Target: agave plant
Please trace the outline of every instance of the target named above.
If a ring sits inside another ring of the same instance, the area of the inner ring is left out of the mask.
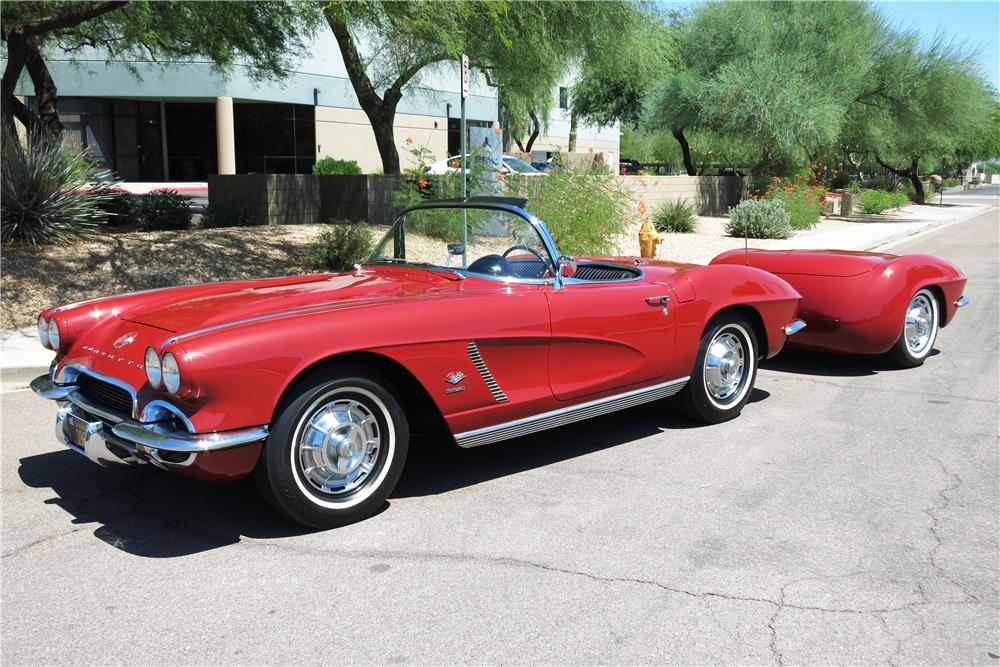
[[[18,138],[5,134],[0,149],[2,172],[0,179],[0,239],[3,243],[18,242],[34,245],[61,243],[92,236],[106,220],[107,214],[101,207],[110,197],[106,189],[92,190],[93,183],[109,179],[110,172],[94,169],[85,150],[75,149],[59,141],[54,141],[31,134],[23,144]]]

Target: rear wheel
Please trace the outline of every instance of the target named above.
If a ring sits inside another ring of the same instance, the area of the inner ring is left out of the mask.
[[[907,307],[901,333],[889,355],[899,365],[909,368],[921,365],[932,350],[939,330],[939,308],[937,300],[929,288],[923,288],[914,294]]]
[[[737,417],[749,399],[755,380],[757,369],[757,343],[753,327],[747,319],[738,313],[721,313],[710,321],[701,339],[695,364],[690,380],[679,396],[682,405],[687,413],[695,419],[710,424],[720,423]]]
[[[341,367],[306,380],[285,403],[277,416],[254,476],[265,498],[281,513],[295,521],[314,528],[332,528],[367,518],[380,508],[398,481],[406,458],[409,435],[406,417],[390,385],[378,375],[360,367]]]

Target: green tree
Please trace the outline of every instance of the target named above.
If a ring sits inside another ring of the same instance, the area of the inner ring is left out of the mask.
[[[207,57],[219,71],[226,72],[238,64],[246,64],[251,75],[257,78],[278,78],[287,74],[291,57],[303,48],[299,37],[311,33],[319,18],[317,7],[312,4],[277,0],[250,2],[227,0],[212,2],[190,2],[182,0],[115,0],[92,2],[40,0],[21,2],[5,2],[0,5],[0,38],[5,43],[7,60],[0,91],[3,126],[12,130],[15,117],[31,130],[51,136],[58,135],[62,128],[58,118],[58,90],[46,63],[46,55],[57,50],[73,55],[88,47],[95,49],[109,61],[181,59],[196,56]],[[15,87],[25,71],[33,84],[37,110],[30,109],[15,97]]]
[[[920,161],[930,157],[936,166],[944,156],[974,149],[981,127],[989,123],[989,114],[996,108],[995,93],[986,85],[982,72],[972,60],[961,55],[959,48],[940,37],[927,46],[922,46],[919,37],[911,32],[887,35],[876,58],[871,72],[850,108],[852,122],[845,127],[845,142],[860,152],[869,150],[878,164],[897,176],[911,181],[917,203],[924,203],[924,191],[920,176]],[[980,148],[988,151],[988,136]]]
[[[884,25],[876,13],[864,2],[739,2],[729,1],[697,5],[690,18],[677,23],[677,67],[659,81],[650,99],[648,121],[651,127],[670,130],[680,144],[688,173],[695,173],[686,134],[696,129],[755,143],[761,154],[760,169],[766,171],[783,158],[799,152],[814,158],[826,147],[834,144],[844,121],[847,103],[867,74]]]
[[[405,86],[411,84],[424,68],[468,54],[471,64],[485,74],[488,83],[497,88],[502,125],[510,130],[520,119],[531,118],[534,129],[539,130],[552,105],[551,90],[569,66],[599,49],[615,47],[613,36],[617,27],[630,20],[636,6],[631,0],[618,0],[596,3],[574,0],[559,2],[520,2],[509,0],[484,0],[448,2],[369,0],[365,2],[335,0],[323,6],[325,16],[337,41],[360,106],[369,118],[386,175],[400,172],[399,156],[393,133],[394,117]],[[373,47],[365,54],[359,48],[359,35]]]

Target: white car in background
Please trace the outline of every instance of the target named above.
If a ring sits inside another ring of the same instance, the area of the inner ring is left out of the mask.
[[[499,172],[505,174],[542,175],[547,175],[521,159],[510,155],[503,155],[499,165]],[[424,171],[425,174],[438,175],[460,171],[460,156],[454,156],[427,166]],[[466,168],[471,168],[471,161],[480,156],[472,155],[467,155],[468,164]]]

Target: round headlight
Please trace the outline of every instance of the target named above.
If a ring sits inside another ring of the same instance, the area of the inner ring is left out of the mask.
[[[144,360],[144,364],[147,378],[151,386],[156,389],[161,388],[162,376],[161,361],[156,351],[152,347],[148,347],[145,353]]]
[[[180,388],[181,380],[179,365],[174,355],[168,352],[162,358],[162,374],[164,387],[169,394],[176,394]]]
[[[48,322],[47,330],[49,347],[53,350],[58,352],[60,348],[60,334],[58,325],[55,319],[53,319]]]
[[[42,345],[48,349],[49,346],[48,323],[43,316],[39,316],[37,324],[39,338]]]

